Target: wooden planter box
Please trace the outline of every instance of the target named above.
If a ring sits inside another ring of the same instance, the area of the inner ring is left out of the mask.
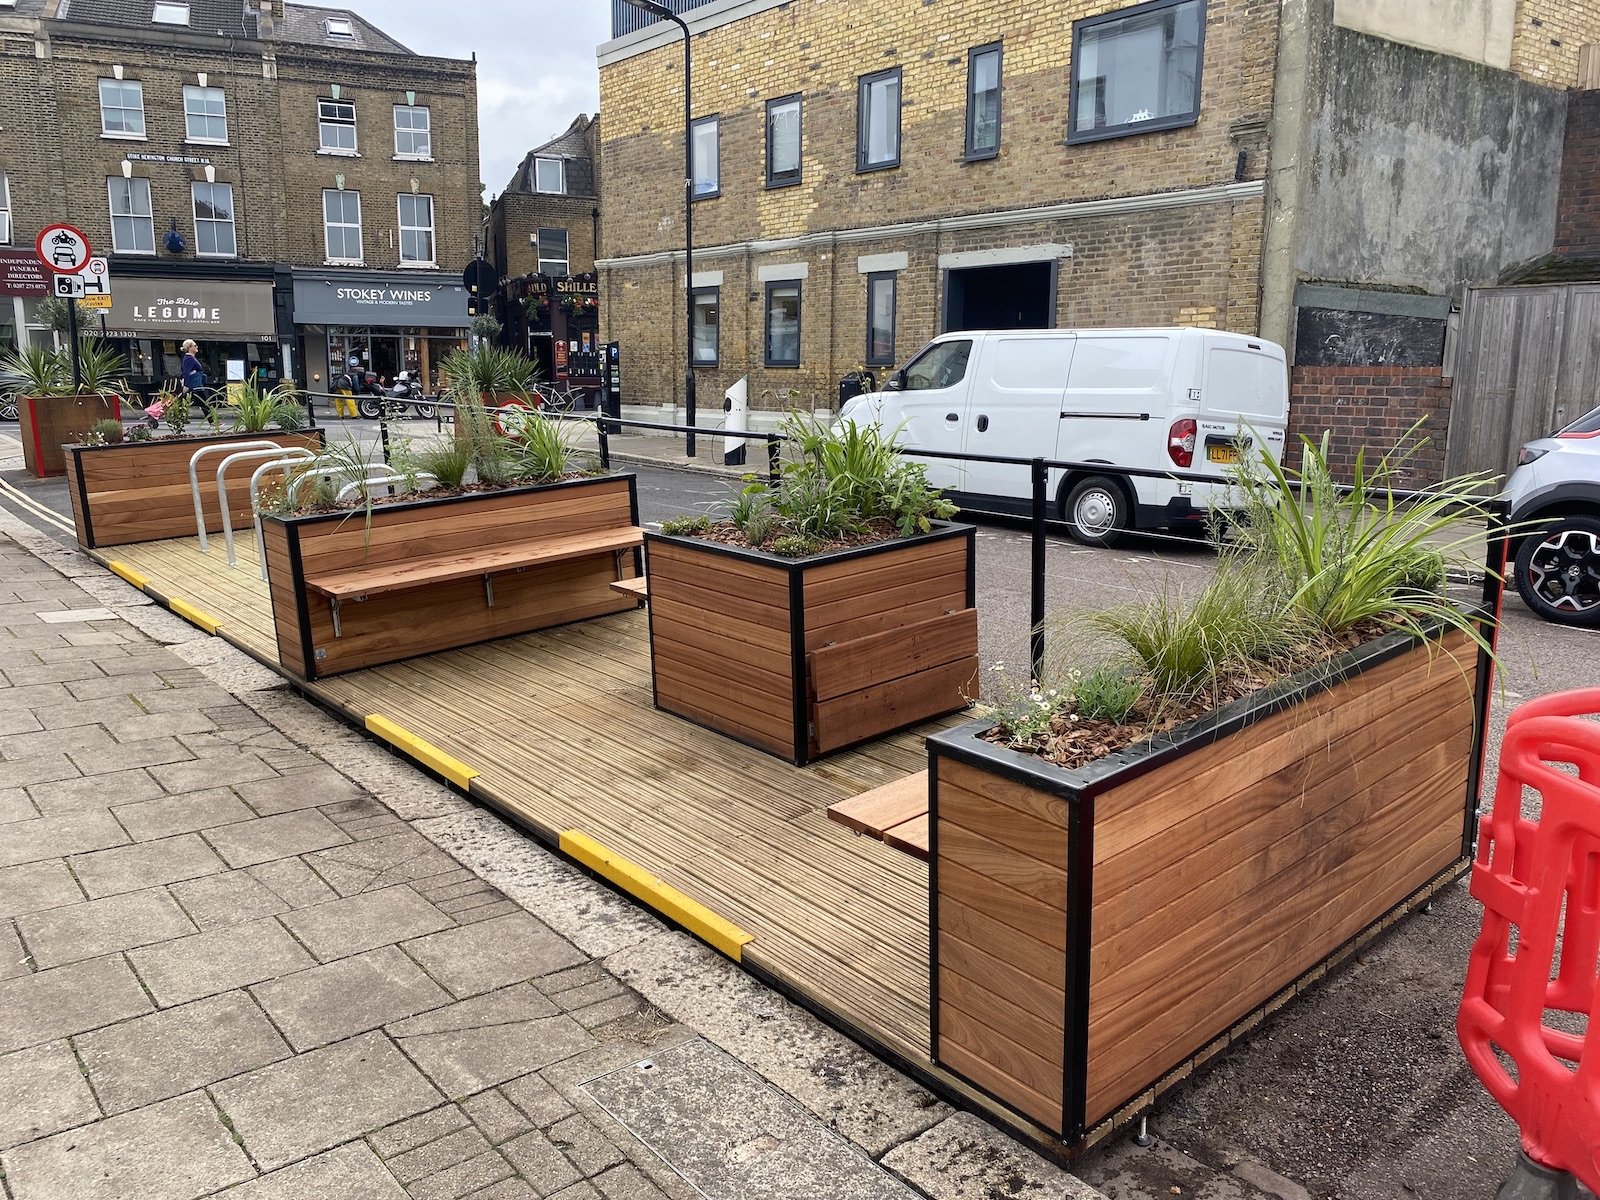
[[[640,597],[611,588],[614,581],[639,575],[636,476],[626,474],[391,504],[328,514],[262,517],[268,576],[280,662],[291,673],[306,680],[635,608]],[[325,589],[371,572],[422,578],[421,585],[350,595],[336,608]],[[506,557],[515,547],[528,547],[525,566],[507,565]]]
[[[985,724],[968,725],[930,738],[930,886],[932,1055],[935,1061],[1069,1142],[1148,1103],[1150,1088],[1423,889],[1469,862],[1486,671],[1469,639],[1457,632],[1430,646],[1393,634],[1157,740],[1073,771],[980,740]]]
[[[196,519],[189,479],[189,460],[201,448],[253,441],[270,441],[284,447],[322,448],[325,436],[321,428],[290,433],[273,431],[90,446],[75,444],[63,447],[77,541],[85,548],[97,548],[196,535]],[[248,527],[253,521],[248,485],[249,477],[264,459],[235,464],[228,477],[231,520],[235,530]],[[198,472],[207,532],[222,530],[215,475],[225,455],[220,452],[202,459]]]
[[[978,663],[972,527],[938,523],[930,534],[796,560],[694,538],[646,533],[654,696],[657,707],[798,763],[964,707],[977,688]]]
[[[20,439],[23,443],[25,468],[36,477],[60,475],[65,471],[64,444],[74,442],[89,432],[96,422],[107,419],[120,419],[120,399],[116,396],[87,394],[66,396],[18,396]]]

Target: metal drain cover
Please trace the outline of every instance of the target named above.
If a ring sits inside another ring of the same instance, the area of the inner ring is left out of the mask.
[[[685,1180],[710,1200],[821,1200],[836,1197],[852,1200],[913,1200],[917,1195],[793,1100],[722,1051],[698,1038],[584,1084],[589,1095]]]

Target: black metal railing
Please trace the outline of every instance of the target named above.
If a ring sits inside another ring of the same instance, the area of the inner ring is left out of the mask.
[[[623,0],[612,0],[612,38],[621,37],[660,22],[666,19]],[[680,14],[707,2],[707,0],[660,0],[674,12]]]

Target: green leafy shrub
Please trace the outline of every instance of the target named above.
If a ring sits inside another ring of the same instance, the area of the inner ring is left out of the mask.
[[[709,517],[702,515],[669,518],[661,522],[661,532],[671,536],[695,536],[706,533],[711,527],[711,521]]]
[[[120,444],[124,441],[124,429],[120,420],[107,418],[95,422],[83,439],[87,445],[97,445]]]
[[[1077,681],[1073,691],[1074,710],[1083,718],[1101,720],[1119,724],[1127,720],[1143,697],[1144,688],[1137,678],[1111,664],[1100,664],[1085,672]]]
[[[729,519],[751,546],[761,547],[777,529],[778,517],[772,507],[771,498],[765,487],[753,481],[747,481],[747,485],[731,507]]]
[[[775,556],[787,558],[802,558],[818,552],[821,544],[817,538],[807,533],[788,533],[774,537],[766,548]]]

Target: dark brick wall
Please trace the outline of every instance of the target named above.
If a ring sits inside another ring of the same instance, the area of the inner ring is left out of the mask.
[[[1420,418],[1424,422],[1417,432],[1418,448],[1406,464],[1397,482],[1412,488],[1439,482],[1442,478],[1452,389],[1438,367],[1330,366],[1292,368],[1288,440],[1284,459],[1291,467],[1301,465],[1301,434],[1318,443],[1325,431],[1331,432],[1329,462],[1339,480],[1350,481],[1357,453],[1364,449],[1369,467],[1402,441]]]
[[[1570,93],[1563,151],[1562,172],[1558,203],[1555,251],[1560,254],[1600,254],[1600,90]]]

